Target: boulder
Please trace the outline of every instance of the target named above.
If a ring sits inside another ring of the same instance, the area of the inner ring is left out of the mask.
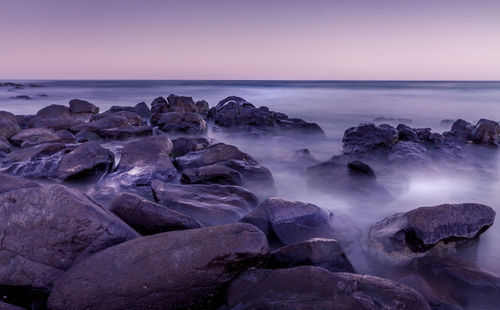
[[[114,162],[114,154],[107,149],[103,148],[96,142],[87,142],[80,145],[70,152],[62,157],[54,176],[60,179],[73,179],[87,176],[95,174],[98,172],[106,173],[112,169]]]
[[[156,180],[152,184],[152,188],[155,199],[161,204],[169,208],[190,216],[196,219],[204,225],[210,226],[236,222],[253,209],[257,205],[258,201],[255,195],[251,192],[241,187],[225,185],[180,185],[167,183]]]
[[[28,124],[35,116],[33,115],[15,115],[16,122],[21,128],[22,129],[26,129],[29,127]],[[12,114],[12,113],[0,111],[0,113],[7,113]]]
[[[10,140],[15,144],[20,146],[24,148],[44,143],[57,142],[61,140],[60,136],[56,134],[54,130],[50,129],[42,128],[31,128],[29,129],[25,129],[21,131],[17,134],[11,137]]]
[[[112,200],[108,209],[140,233],[144,235],[155,234],[168,231],[190,229],[203,227],[198,221],[193,218],[152,202],[134,194],[128,193],[121,193]]]
[[[15,115],[9,112],[5,111],[0,111],[0,119],[7,119],[13,122],[14,123],[18,124],[18,117]]]
[[[264,260],[268,249],[267,241],[263,233],[251,225],[238,223],[221,226],[163,233],[136,239],[108,249],[97,254],[70,269],[56,283],[48,300],[48,307],[53,310],[66,309],[201,309],[214,309],[223,304],[225,286],[241,272],[258,265]]]
[[[347,257],[343,249],[337,241],[333,239],[315,238],[282,247],[270,253],[268,264],[268,268],[274,269],[281,268],[288,268],[306,265],[321,267],[332,272],[348,272],[355,273],[356,271]]]
[[[85,129],[82,129],[75,134],[75,138],[78,143],[90,141],[97,141],[101,140],[101,138],[96,132]]]
[[[312,204],[296,201],[291,201],[275,198],[271,198],[264,201],[256,208],[239,221],[255,225],[265,233],[272,244],[280,246],[285,245],[289,245],[315,238],[324,238],[335,239],[344,247],[349,248],[359,237],[359,231],[350,223],[336,216],[331,212]]]
[[[4,118],[0,117],[0,136],[4,137],[4,138],[8,139],[20,132],[21,130],[20,126],[15,122],[14,122],[8,118]]]
[[[0,152],[9,153],[11,151],[12,147],[12,146],[8,140],[4,136],[0,136]]]
[[[153,133],[153,128],[149,126],[131,126],[129,127],[123,127],[104,129],[97,131],[98,135],[104,139],[115,140],[122,140],[137,137],[151,136]]]
[[[372,226],[362,244],[364,252],[376,262],[387,265],[400,266],[408,265],[418,258],[430,256],[448,256],[454,254],[461,248],[478,239],[479,236],[493,224],[496,212],[488,206],[472,203],[464,203],[462,204],[446,204],[430,207],[421,207],[405,213],[397,213],[378,222]]]
[[[200,100],[195,103],[196,108],[198,113],[203,116],[206,116],[209,110],[209,106],[208,102],[204,100]]]
[[[401,141],[409,141],[417,143],[421,143],[421,140],[416,131],[408,126],[403,124],[399,124],[397,127],[398,135],[398,140]]]
[[[138,236],[136,232],[116,217],[91,201],[79,191],[60,185],[34,186],[29,181],[25,181],[20,188],[10,190],[0,194],[0,204],[4,210],[0,214],[0,235],[2,242],[0,249],[0,255],[2,263],[0,267],[0,285],[15,288],[19,292],[28,292],[34,289],[48,291],[56,279],[72,266],[95,253],[114,245],[129,240]]]
[[[98,114],[99,112],[99,107],[87,101],[78,99],[73,99],[69,101],[69,105],[70,107],[69,109],[72,114]]]
[[[24,188],[36,188],[41,186],[39,184],[29,180],[21,178],[10,176],[0,173],[0,194],[14,190]]]
[[[271,304],[273,309],[379,309],[397,310],[401,309],[430,310],[428,303],[418,292],[406,286],[390,280],[372,276],[340,272],[334,273],[319,267],[303,266],[287,269],[270,270],[262,269],[253,269],[243,273],[230,283],[226,296],[226,308],[242,310],[247,309],[268,309]]]
[[[495,121],[484,119],[480,119],[474,128],[471,133],[471,138],[474,143],[492,145],[498,146],[498,137],[500,133],[500,125]]]
[[[158,121],[158,125],[160,125],[162,132],[194,135],[197,134],[202,134],[206,133],[207,129],[207,125],[204,119],[200,115],[196,113],[188,112],[181,114],[177,112],[171,112],[167,113],[164,113]]]
[[[173,94],[171,94],[167,97],[169,110],[171,111],[175,110],[179,112],[191,112],[195,113],[197,112],[197,108],[194,101],[193,101],[192,97],[180,96]]]
[[[168,112],[168,106],[169,104],[167,100],[163,97],[158,97],[153,100],[151,104],[151,114],[158,113],[164,113]]]
[[[208,146],[205,150],[189,153],[183,156],[177,157],[175,161],[182,172],[182,182],[190,184],[213,184],[236,185],[244,186],[255,192],[260,196],[267,197],[274,195],[276,191],[273,178],[271,172],[266,168],[262,166],[248,154],[242,152],[234,146],[221,143]]]
[[[59,130],[54,133],[59,137],[59,138],[58,142],[65,143],[74,143],[76,142],[76,138],[75,137],[72,133],[67,130]]]
[[[290,132],[294,134],[298,133],[323,135],[324,134],[320,127],[314,123],[308,123],[303,120],[294,118],[288,118],[286,114],[271,111],[266,107],[256,108],[254,105],[239,97],[233,96],[225,98],[221,101],[213,108],[209,110],[208,117],[214,120],[215,124],[221,127],[247,131],[265,134],[272,133],[280,133],[282,134]]]
[[[53,104],[43,108],[37,112],[36,116],[42,118],[71,118],[72,116],[70,109],[66,106]]]
[[[177,177],[177,171],[171,161],[170,157],[172,153],[172,141],[167,137],[162,135],[138,139],[125,144],[122,150],[120,162],[115,169],[113,176],[124,186],[149,185],[152,181],[157,179],[166,181],[171,180]]]
[[[53,118],[42,117],[36,116],[28,121],[28,127],[33,128],[46,128],[56,130],[68,130],[75,126],[83,124],[81,120],[73,117]]]
[[[172,140],[173,146],[173,157],[179,157],[185,155],[188,153],[193,152],[200,151],[207,148],[212,142],[208,139],[203,137],[199,138],[193,138],[181,137],[176,139]]]
[[[151,112],[149,108],[146,103],[143,102],[139,103],[133,107],[127,106],[113,106],[108,110],[113,113],[117,112],[126,111],[133,112],[141,116],[143,120],[145,119],[149,119],[151,115]]]
[[[84,123],[70,127],[72,132],[76,132],[84,130],[95,132],[105,129],[115,128],[119,127],[138,126],[142,125],[142,120],[141,116],[135,113],[126,111],[123,111],[114,113],[110,112],[106,112],[96,115],[92,118],[90,122]]]
[[[399,133],[395,128],[387,124],[383,124],[376,126],[372,123],[363,123],[356,127],[352,127],[346,130],[342,141],[344,152],[348,154],[352,154],[365,152],[380,148],[388,147],[396,143],[398,140]]]

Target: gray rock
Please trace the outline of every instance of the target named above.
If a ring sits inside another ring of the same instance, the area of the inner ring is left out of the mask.
[[[0,118],[0,136],[2,136],[7,139],[8,139],[20,132],[21,130],[20,126],[15,122],[7,118]]]
[[[36,188],[41,186],[39,184],[29,180],[21,178],[9,176],[4,174],[0,173],[0,194],[14,190],[24,188]]]
[[[73,99],[69,101],[69,105],[70,107],[69,109],[72,114],[98,114],[99,112],[99,107],[87,101],[78,99]]]
[[[4,136],[0,136],[0,152],[9,153],[11,151],[12,147],[12,146],[8,140]]]
[[[142,120],[141,116],[135,113],[126,111],[115,112],[117,113],[107,112],[98,114],[93,117],[90,122],[84,123],[70,127],[72,132],[77,132],[82,130],[86,130],[94,132],[97,132],[101,130],[106,129],[121,127],[135,126],[139,126],[142,124]]]
[[[393,127],[387,124],[383,124],[376,126],[371,123],[364,123],[356,127],[352,127],[346,130],[342,141],[345,154],[346,153],[360,153],[370,151],[380,147],[382,148],[390,146],[398,141],[398,131]]]
[[[146,235],[176,230],[193,229],[203,227],[200,223],[193,218],[152,202],[134,194],[128,193],[121,193],[112,200],[108,209],[141,234]]]
[[[428,303],[418,292],[404,285],[385,279],[372,276],[338,272],[333,273],[319,267],[304,266],[287,269],[270,270],[262,269],[255,269],[244,272],[230,284],[226,295],[226,309],[267,309],[271,307],[275,309],[379,309],[397,310],[401,309],[430,310]]]
[[[70,110],[67,106],[53,104],[43,108],[37,112],[36,116],[38,117],[45,118],[71,118],[72,116]]]
[[[32,128],[28,129],[24,129],[17,134],[11,137],[10,140],[14,143],[24,148],[44,143],[58,142],[61,140],[60,136],[56,134],[54,130],[50,129],[42,128]]]
[[[174,94],[170,94],[167,98],[168,102],[168,107],[171,112],[174,108],[178,108],[179,109],[175,109],[179,112],[191,112],[195,113],[198,112],[197,108],[195,104],[195,103],[191,97],[181,96],[179,96]]]
[[[86,309],[196,309],[218,308],[223,302],[225,286],[241,272],[251,267],[257,266],[264,260],[268,250],[267,240],[261,231],[250,225],[238,223],[221,226],[163,233],[136,239],[108,249],[95,255],[72,268],[57,281],[48,300],[48,307],[53,310]]]
[[[57,278],[73,265],[103,249],[139,236],[136,232],[116,217],[91,201],[79,191],[60,185],[34,186],[26,180],[21,188],[15,189],[0,194],[0,204],[4,210],[0,214],[0,235],[2,242],[0,249],[0,255],[2,263],[0,267],[0,285],[15,287],[20,291],[35,289],[49,289]]]
[[[133,138],[138,137],[151,136],[153,133],[153,128],[149,126],[131,126],[129,127],[123,127],[104,129],[100,130],[97,132],[99,136],[105,139],[114,140],[121,140]]]
[[[500,133],[500,125],[495,121],[484,119],[480,119],[474,128],[471,133],[471,138],[474,143],[483,144],[488,144],[498,146],[498,137]]]
[[[112,169],[114,161],[114,154],[110,151],[101,147],[97,142],[87,142],[80,145],[70,152],[62,157],[54,176],[61,179],[72,179],[94,174],[98,172],[106,173]]]
[[[363,242],[363,250],[378,263],[387,265],[404,266],[409,264],[418,258],[429,256],[446,256],[454,254],[463,246],[469,244],[475,240],[494,223],[495,211],[488,206],[471,203],[463,204],[446,204],[430,207],[421,207],[405,213],[397,213],[382,220],[371,227],[367,236]]]
[[[212,142],[208,139],[203,137],[199,138],[190,138],[183,137],[172,140],[173,146],[173,157],[177,157],[185,155],[191,152],[199,151],[207,148]]]
[[[348,272],[355,273],[356,271],[347,257],[343,249],[337,241],[333,239],[314,238],[287,246],[279,248],[271,253],[268,262],[268,268],[276,269],[279,268],[287,268],[306,265],[321,267],[332,272]]]
[[[359,232],[351,223],[339,218],[332,213],[312,204],[296,201],[291,201],[275,198],[270,198],[263,202],[256,208],[244,217],[240,221],[255,225],[265,233],[272,244],[281,245],[289,245],[315,238],[323,238],[336,239],[344,247],[349,248],[359,237]]]
[[[257,205],[258,201],[255,195],[251,192],[241,187],[225,185],[180,185],[167,183],[156,180],[152,184],[152,189],[156,200],[161,204],[169,208],[190,216],[200,221],[203,225],[210,226],[236,222],[253,209]]]
[[[68,130],[75,126],[83,124],[83,122],[77,118],[71,117],[52,118],[36,116],[28,121],[28,127],[33,128],[46,128],[56,130]]]
[[[209,110],[209,106],[208,102],[204,100],[200,100],[195,103],[197,111],[200,115],[206,116]]]

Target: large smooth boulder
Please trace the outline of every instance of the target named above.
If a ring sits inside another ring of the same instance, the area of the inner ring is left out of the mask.
[[[139,126],[142,124],[142,120],[141,116],[133,112],[125,111],[121,111],[115,113],[107,112],[95,115],[89,122],[78,124],[71,127],[71,132],[77,132],[83,130],[94,132],[98,132],[101,130],[113,128],[133,126]]]
[[[2,136],[7,139],[8,139],[20,132],[21,130],[20,126],[15,122],[8,118],[6,118],[0,117],[0,136]]]
[[[395,128],[387,124],[376,125],[372,123],[363,123],[356,127],[351,127],[345,131],[342,142],[345,153],[355,153],[366,152],[380,147],[384,148],[395,144],[398,140],[399,133]]]
[[[183,137],[172,140],[173,146],[173,157],[179,157],[185,155],[188,153],[202,150],[206,148],[212,144],[210,140],[204,137],[198,138],[190,138]]]
[[[25,179],[11,176],[0,173],[0,194],[11,191],[12,190],[24,188],[32,188],[41,187],[38,183]]]
[[[98,114],[99,112],[99,107],[98,107],[94,104],[84,100],[77,99],[73,99],[69,101],[69,105],[70,107],[69,109],[72,114]]]
[[[191,217],[175,211],[161,205],[152,202],[134,194],[128,193],[121,193],[112,200],[108,209],[141,234],[146,235],[176,230],[193,229],[203,227],[198,221]]]
[[[149,108],[146,103],[142,102],[137,104],[133,107],[127,106],[112,106],[108,111],[113,112],[128,111],[136,113],[141,116],[143,120],[145,119],[149,119],[151,115],[151,112]]]
[[[157,201],[161,204],[169,208],[190,216],[200,221],[203,225],[210,226],[236,222],[253,209],[258,203],[257,197],[251,192],[241,187],[226,185],[180,185],[167,183],[155,180],[152,184],[153,193]]]
[[[87,142],[78,146],[72,151],[61,158],[57,169],[55,172],[55,177],[62,179],[76,178],[94,174],[101,172],[106,173],[112,169],[114,162],[114,154],[107,149],[103,148],[96,142]]]
[[[333,239],[316,238],[281,247],[270,253],[268,264],[268,268],[276,269],[279,268],[288,268],[306,265],[321,267],[332,272],[350,272],[355,273],[356,271],[347,257],[343,249],[337,241]]]
[[[266,269],[255,269],[244,272],[230,284],[226,296],[226,309],[242,310],[247,309],[349,309],[377,309],[398,310],[402,309],[415,310],[430,310],[428,303],[419,293],[405,285],[385,279],[372,276],[338,272],[334,273],[319,267],[304,266],[287,269],[270,270]]]
[[[11,151],[12,147],[12,146],[9,141],[9,140],[4,137],[5,136],[0,136],[0,153],[9,153]]]
[[[136,232],[118,218],[90,200],[83,194],[77,190],[60,185],[34,186],[28,182],[21,184],[17,182],[21,187],[0,194],[0,204],[3,210],[0,214],[0,237],[2,241],[0,248],[0,285],[15,287],[20,291],[35,289],[48,290],[54,282],[58,278],[68,269],[75,264],[103,249],[139,236]]]
[[[52,104],[39,110],[36,115],[37,117],[46,118],[71,118],[72,116],[70,110],[67,106]]]
[[[262,202],[258,207],[241,219],[242,222],[250,223],[256,226],[264,232],[272,243],[278,245],[291,245],[296,243],[314,238],[325,238],[336,239],[342,246],[347,248],[352,245],[355,240],[359,238],[359,231],[346,221],[336,216],[331,212],[323,209],[315,205],[298,201],[291,201],[275,198],[271,198]]]
[[[153,128],[149,126],[132,126],[128,127],[123,127],[104,129],[98,131],[98,135],[104,139],[115,140],[121,140],[133,138],[138,137],[151,136],[153,133]]]
[[[324,135],[322,130],[316,123],[309,123],[301,119],[291,118],[282,113],[272,111],[268,108],[263,106],[258,108],[241,97],[231,96],[220,101],[216,106],[209,110],[208,117],[214,119],[215,124],[221,127],[266,134],[267,133],[285,133],[290,132],[294,134],[298,133]]]
[[[154,114],[151,118],[151,122],[152,124],[160,127],[163,132],[181,134],[186,134],[190,135],[203,134],[207,132],[207,126],[206,122],[199,114],[191,112],[182,113],[176,112],[167,112],[169,113]]]
[[[252,225],[238,223],[221,226],[163,233],[139,238],[105,250],[87,259],[65,273],[56,283],[48,300],[48,307],[53,310],[86,309],[207,309],[216,308],[223,303],[225,286],[240,273],[263,262],[268,250],[267,240],[264,234]]]
[[[183,112],[191,112],[195,113],[198,112],[196,105],[192,97],[180,96],[174,94],[170,94],[167,98],[168,102],[168,106],[170,111]]]
[[[45,128],[32,128],[28,129],[24,129],[17,134],[11,137],[10,140],[14,143],[22,147],[28,147],[44,143],[57,142],[61,140],[60,136],[56,134],[54,130]]]
[[[500,125],[495,121],[484,119],[480,119],[474,128],[471,133],[471,138],[474,143],[483,144],[498,145],[498,139],[500,132]]]
[[[462,247],[474,241],[494,223],[495,211],[488,206],[472,203],[463,204],[446,204],[430,207],[421,207],[405,213],[397,213],[378,222],[372,226],[363,242],[363,250],[375,261],[386,265],[403,266],[410,264],[416,259],[428,256],[446,256],[454,254]]]
[[[177,157],[175,161],[182,172],[182,182],[190,184],[212,184],[235,185],[246,187],[263,197],[273,196],[276,192],[272,175],[268,169],[262,166],[253,158],[249,155],[240,151],[237,147],[221,143],[209,146],[201,151],[192,152],[180,157]]]
[[[56,130],[69,130],[74,126],[82,124],[82,120],[72,117],[61,117],[51,118],[36,116],[28,121],[28,127],[33,128],[46,128]]]
[[[113,176],[124,186],[149,185],[153,180],[157,179],[166,181],[177,177],[177,172],[170,158],[173,146],[171,141],[167,136],[161,135],[143,138],[128,142],[122,149],[120,162],[115,169]]]

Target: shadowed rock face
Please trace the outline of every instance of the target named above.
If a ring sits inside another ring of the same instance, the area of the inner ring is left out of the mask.
[[[202,134],[206,133],[207,129],[207,125],[205,120],[199,114],[192,112],[187,112],[183,113],[179,112],[170,112],[166,113],[156,113],[151,116],[151,124],[154,126],[159,126],[163,132],[181,134],[195,135],[196,134]]]
[[[356,127],[352,127],[346,130],[342,141],[345,153],[354,153],[370,151],[378,147],[387,147],[397,142],[398,136],[398,132],[394,127],[384,124],[377,126],[371,123],[367,124],[362,124]]]
[[[259,196],[268,197],[275,194],[274,181],[270,171],[266,168],[258,164],[258,162],[249,155],[242,152],[234,146],[220,143],[209,146],[201,151],[192,152],[180,157],[176,158],[175,162],[182,172],[182,182],[190,184],[212,184],[237,185],[246,187],[258,194]]]
[[[98,114],[99,112],[99,108],[95,105],[87,101],[78,99],[73,99],[69,101],[69,105],[70,107],[69,109],[72,114]]]
[[[177,230],[200,228],[202,226],[198,221],[193,218],[147,200],[139,196],[129,193],[121,193],[112,200],[108,209],[115,214],[125,222],[142,234],[145,235]]]
[[[347,273],[333,273],[318,267],[303,266],[289,269],[270,270],[260,269],[249,270],[243,273],[230,284],[226,297],[226,309],[267,309],[271,304],[274,309],[389,309],[393,310],[400,309],[430,310],[429,305],[421,295],[414,290],[406,286],[386,279],[370,276]]]
[[[333,239],[316,238],[279,248],[271,253],[269,258],[268,267],[273,269],[280,268],[287,268],[306,265],[321,267],[332,272],[356,272],[339,243]]]
[[[264,134],[281,134],[289,132],[296,134],[300,133],[307,134],[323,135],[323,131],[317,124],[305,122],[304,120],[295,118],[290,118],[286,115],[282,113],[271,111],[266,107],[256,108],[254,105],[239,97],[232,96],[226,98],[220,102],[208,112],[208,117],[214,120],[215,124],[221,127]]]
[[[32,128],[30,129],[25,129],[21,131],[17,134],[10,138],[12,142],[23,147],[28,147],[43,143],[58,142],[62,139],[56,134],[54,130],[50,129],[42,128]]]
[[[57,278],[66,270],[79,261],[103,249],[138,236],[136,232],[116,217],[91,201],[79,191],[60,185],[40,186],[34,187],[31,182],[22,183],[15,181],[20,188],[4,192],[0,196],[0,204],[4,210],[0,214],[1,239],[0,254],[2,263],[0,267],[0,285],[11,286],[17,286],[19,291],[34,289],[49,289]]]
[[[170,232],[144,237],[111,248],[87,259],[64,274],[56,283],[48,301],[49,308],[54,310],[63,309],[159,309],[216,308],[223,303],[225,285],[241,272],[262,263],[267,255],[268,247],[265,235],[252,225],[237,223],[222,226]]]
[[[184,138],[179,138],[172,140],[173,144],[173,156],[176,157],[182,156],[188,154],[186,153],[194,152],[202,150],[206,148],[212,144],[210,140],[206,138],[186,138],[182,137]]]
[[[257,197],[251,192],[239,186],[219,185],[214,184],[208,185],[179,185],[167,183],[156,180],[152,184],[152,189],[156,200],[161,204],[169,208],[190,216],[200,221],[203,225],[210,226],[236,222],[253,209],[258,203]]]
[[[345,247],[349,247],[359,236],[359,231],[347,223],[339,219],[331,213],[312,204],[275,198],[270,198],[261,203],[258,207],[244,217],[241,221],[255,225],[267,235],[271,243],[275,243],[278,245],[288,245],[314,238],[330,238],[338,240]]]
[[[471,203],[463,204],[447,204],[431,207],[423,207],[404,213],[397,213],[373,225],[363,243],[363,249],[367,254],[380,263],[399,266],[407,265],[416,259],[428,256],[441,256],[456,252],[460,247],[473,241],[494,223],[495,211],[488,206]]]
[[[485,119],[480,119],[475,127],[471,132],[471,139],[476,143],[493,145],[498,146],[498,137],[500,133],[500,126],[498,122]]]

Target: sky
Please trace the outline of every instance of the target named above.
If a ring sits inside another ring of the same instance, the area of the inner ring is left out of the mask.
[[[0,47],[0,79],[270,79],[293,80],[500,80],[500,1],[493,0],[236,0],[16,0],[0,0],[0,28],[3,32]]]

